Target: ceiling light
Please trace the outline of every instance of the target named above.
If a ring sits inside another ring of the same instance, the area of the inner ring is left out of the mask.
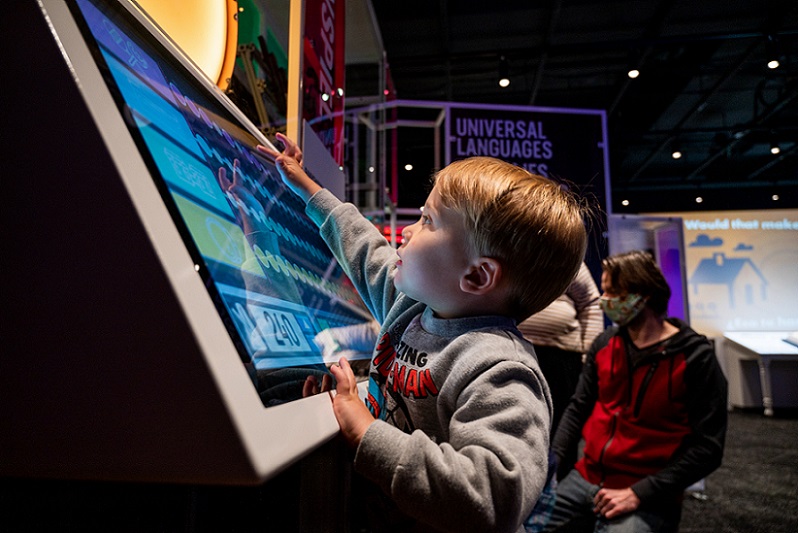
[[[632,79],[636,79],[640,75],[640,71],[635,68],[631,68],[627,73],[628,77]]]
[[[699,196],[700,197],[696,197],[695,202],[697,203],[701,203],[703,202],[703,198]]]
[[[774,35],[768,35],[766,39],[766,53],[767,67],[770,69],[777,69],[780,65],[780,61],[782,56],[779,43],[777,39]]]
[[[413,169],[413,165],[411,164],[406,164],[404,167],[406,171],[411,171]]]
[[[770,150],[771,154],[775,155],[780,153],[780,146],[778,142],[776,133],[773,129],[769,132]]]
[[[775,194],[771,196],[773,201],[778,201],[779,199],[779,195]]]
[[[631,203],[627,200],[624,200],[621,202],[623,206],[627,206]]]
[[[673,159],[680,159],[683,155],[680,144],[678,140],[674,140],[671,145],[672,146],[672,150],[671,155]]]
[[[499,69],[499,80],[498,82],[500,87],[505,88],[510,85],[509,72],[509,65],[505,57],[501,56],[500,60]]]

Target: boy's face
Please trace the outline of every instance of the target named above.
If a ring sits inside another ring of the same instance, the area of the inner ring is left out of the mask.
[[[397,270],[394,281],[397,288],[412,298],[427,304],[441,317],[448,318],[458,315],[463,294],[460,288],[460,279],[465,274],[470,263],[463,219],[461,214],[442,205],[437,189],[433,188],[422,210],[422,217],[416,222],[403,230],[404,242],[398,251],[400,259],[397,263]]]

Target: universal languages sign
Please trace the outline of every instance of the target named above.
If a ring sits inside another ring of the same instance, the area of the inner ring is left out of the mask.
[[[604,138],[605,112],[596,110],[455,104],[448,108],[447,151],[447,160],[452,161],[474,156],[491,156],[510,162],[537,174],[582,185],[590,183],[601,189],[605,182],[606,143]]]

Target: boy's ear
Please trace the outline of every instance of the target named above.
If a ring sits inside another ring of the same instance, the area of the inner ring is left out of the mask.
[[[503,272],[501,263],[494,258],[486,257],[479,257],[475,263],[471,265],[465,275],[460,279],[460,286],[461,290],[467,293],[478,295],[486,294],[498,286],[502,278]]]

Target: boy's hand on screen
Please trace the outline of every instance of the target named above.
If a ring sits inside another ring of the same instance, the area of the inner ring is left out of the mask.
[[[256,148],[260,151],[275,158],[277,168],[285,184],[302,199],[307,202],[313,194],[322,188],[306,174],[303,168],[303,155],[300,149],[296,143],[281,133],[277,133],[276,137],[285,147],[284,151],[281,153],[264,146],[260,145]]]
[[[335,415],[343,435],[347,442],[357,448],[369,425],[375,420],[358,394],[357,383],[355,376],[346,358],[342,357],[337,365],[333,365],[330,369],[337,382],[336,393],[333,397],[333,406]]]

